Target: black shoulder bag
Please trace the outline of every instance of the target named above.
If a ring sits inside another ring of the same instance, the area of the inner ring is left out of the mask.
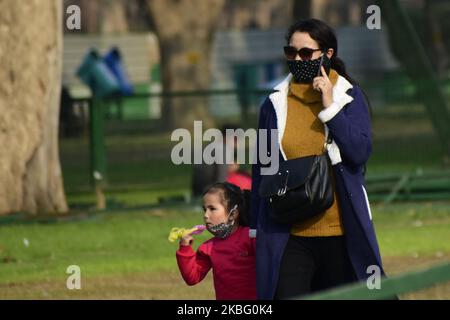
[[[270,210],[270,216],[275,222],[287,224],[293,224],[301,222],[318,214],[322,213],[332,205],[334,201],[334,190],[331,172],[331,165],[326,151],[321,155],[315,155],[293,159],[281,162],[277,173],[273,175],[264,175],[261,180],[259,191],[260,196],[267,199]]]

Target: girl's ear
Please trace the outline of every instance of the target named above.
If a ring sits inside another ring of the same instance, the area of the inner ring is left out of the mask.
[[[237,209],[233,211],[230,217],[232,221],[237,222],[239,221],[239,209],[238,211]]]
[[[237,220],[237,219],[239,215],[239,210],[237,209],[237,205],[236,205],[231,209],[230,214],[230,218],[234,219],[232,220]]]

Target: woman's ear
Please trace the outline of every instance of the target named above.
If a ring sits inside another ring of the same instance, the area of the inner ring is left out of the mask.
[[[327,56],[330,60],[331,58],[332,57],[334,53],[334,49],[333,48],[329,48],[326,53]]]

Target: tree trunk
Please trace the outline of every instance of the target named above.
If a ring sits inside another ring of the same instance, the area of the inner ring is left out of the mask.
[[[210,82],[210,56],[214,31],[218,17],[224,5],[224,0],[211,0],[207,1],[199,0],[147,0],[148,6],[154,23],[160,44],[162,71],[162,84],[165,91],[208,90]],[[163,122],[167,129],[183,128],[191,128],[194,120],[202,120],[204,128],[213,127],[213,120],[208,109],[208,97],[166,98],[163,110]]]
[[[424,104],[439,140],[444,156],[443,162],[448,165],[450,161],[450,114],[448,105],[448,101],[445,96],[425,49],[410,19],[399,0],[385,1],[379,0],[375,2],[381,9],[383,21],[387,26],[390,45],[394,54],[399,60],[407,75],[411,80],[416,90],[416,94],[419,100]]]
[[[64,9],[71,5],[76,5],[80,7],[81,13],[81,31],[77,30],[71,31],[64,29],[68,33],[86,33],[109,34],[123,34],[129,32],[129,26],[127,16],[127,7],[133,7],[137,5],[136,1],[124,0],[64,0]],[[139,19],[139,16],[130,18],[134,19]]]
[[[311,16],[315,18],[319,19],[325,22],[329,25],[333,27],[339,27],[337,26],[345,25],[349,23],[349,4],[347,0],[316,0],[311,3]]]
[[[293,0],[293,21],[294,23],[300,20],[308,19],[311,18],[311,0]]]
[[[425,39],[427,47],[430,48],[429,56],[431,56],[431,60],[436,70],[439,79],[444,80],[446,77],[449,63],[450,63],[448,52],[445,45],[443,31],[439,19],[437,19],[439,7],[435,8],[432,6],[435,1],[427,0],[425,3],[424,13],[426,24],[425,23],[426,34],[430,36]]]
[[[58,0],[46,0],[24,1],[2,0],[0,4],[0,60],[2,64],[0,71],[0,142],[2,149],[0,156],[0,214],[22,211],[34,213],[64,212],[68,210],[63,187],[58,148],[58,132],[59,104],[61,84],[62,34],[62,2]]]

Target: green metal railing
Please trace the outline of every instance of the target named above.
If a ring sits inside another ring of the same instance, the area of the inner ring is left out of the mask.
[[[112,103],[117,103],[121,104],[125,99],[146,99],[154,97],[185,97],[223,95],[269,95],[274,90],[260,89],[246,90],[226,89],[220,90],[205,90],[151,93],[149,92],[137,93],[131,96],[121,97],[113,97],[104,99],[90,98],[74,99],[74,102],[88,102],[90,117],[89,125],[90,129],[90,173],[91,181],[97,193],[97,207],[101,208],[104,207],[104,198],[102,190],[107,181],[107,164],[104,132],[105,130],[105,117],[108,106]],[[367,188],[371,196],[371,200],[380,201],[387,203],[397,200],[425,200],[450,199],[450,170],[449,172],[429,173],[410,173],[399,175],[383,175],[369,176],[367,179]],[[241,106],[241,113],[250,108],[247,106]]]
[[[366,283],[359,283],[340,287],[323,292],[302,297],[297,297],[297,299],[316,300],[374,300],[391,299],[399,295],[409,293],[430,287],[439,284],[443,284],[450,281],[450,262],[438,265],[422,270],[402,274],[382,279],[380,285],[380,289],[369,289]]]
[[[368,176],[366,180],[366,186],[371,196],[371,200],[382,201],[385,205],[396,200],[441,200],[450,199],[450,171],[434,171],[424,172],[420,170],[399,174],[379,174]]]
[[[103,188],[106,182],[107,175],[106,171],[107,165],[104,131],[105,127],[105,107],[103,102],[97,99],[93,99],[90,104],[89,112],[90,116],[89,126],[90,128],[89,132],[90,136],[90,164],[91,180],[96,192],[97,204],[97,209],[105,209],[106,207],[105,197],[103,193]]]
[[[186,91],[151,93],[137,93],[130,96],[113,96],[101,99],[95,97],[91,98],[83,98],[73,99],[73,103],[88,103],[90,116],[89,127],[90,170],[91,182],[95,188],[97,199],[97,209],[105,209],[105,198],[103,189],[107,181],[107,168],[105,138],[105,115],[107,105],[113,102],[120,104],[126,99],[139,99],[157,97],[186,97],[220,95],[265,95],[270,94],[273,90],[258,89],[250,90],[225,89],[221,90],[208,90]],[[250,106],[240,106],[244,113]]]

